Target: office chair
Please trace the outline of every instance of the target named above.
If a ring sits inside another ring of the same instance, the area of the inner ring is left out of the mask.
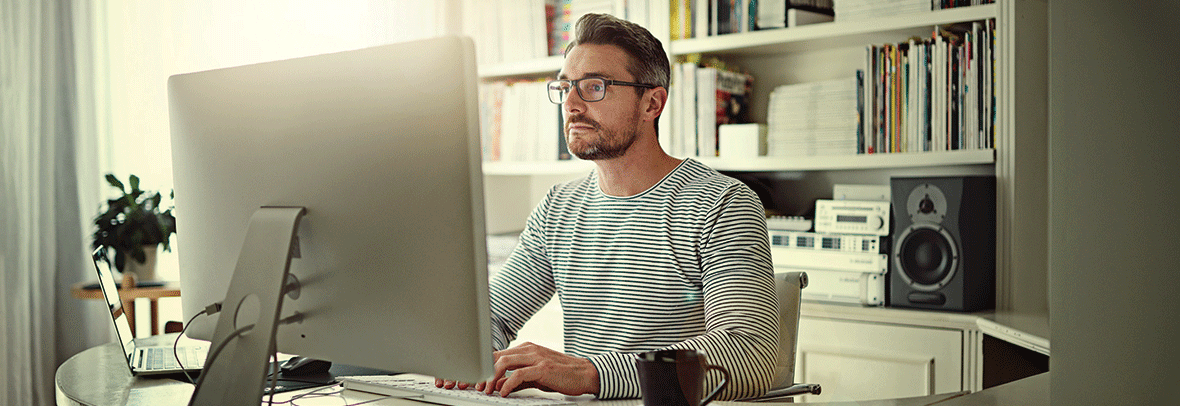
[[[779,316],[780,328],[778,352],[778,359],[775,369],[775,376],[771,388],[767,393],[760,397],[742,400],[753,401],[770,401],[803,394],[809,394],[820,395],[822,386],[816,384],[794,383],[794,377],[797,335],[800,314],[801,290],[807,286],[807,276],[805,272],[789,272],[775,274],[776,297],[779,303]]]

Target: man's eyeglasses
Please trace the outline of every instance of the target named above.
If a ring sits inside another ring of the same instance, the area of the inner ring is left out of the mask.
[[[596,102],[602,100],[605,96],[607,87],[611,85],[619,85],[637,87],[651,89],[659,86],[653,85],[612,80],[594,77],[589,77],[575,80],[561,79],[548,82],[548,95],[551,102],[557,104],[563,104],[573,89],[575,89],[581,99],[587,102]]]

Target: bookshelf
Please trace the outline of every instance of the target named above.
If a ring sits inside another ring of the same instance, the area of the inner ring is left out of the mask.
[[[664,43],[673,60],[691,54],[717,57],[745,69],[755,76],[751,113],[752,121],[766,123],[767,98],[775,86],[839,78],[863,66],[865,45],[903,42],[911,37],[928,37],[935,27],[991,19],[996,21],[995,68],[996,127],[994,149],[814,157],[762,157],[739,161],[706,158],[700,159],[720,170],[736,172],[768,172],[785,171],[805,174],[802,189],[821,190],[827,182],[888,184],[889,175],[932,176],[967,174],[991,174],[997,177],[997,296],[997,310],[1033,314],[1047,312],[1047,92],[1047,4],[1042,0],[998,0],[993,4],[853,21],[839,21],[782,29],[670,41],[668,1],[651,1],[651,29]],[[561,67],[562,57],[548,57],[539,59],[480,66],[480,77],[486,81],[553,76]],[[484,166],[489,178],[583,174],[588,167],[576,162],[534,163],[489,162]]]
[[[677,40],[669,40],[666,31],[653,31],[660,35],[671,58],[676,59],[693,53],[720,57],[745,66],[743,59],[765,59],[785,55],[804,55],[854,49],[858,54],[864,45],[901,42],[913,37],[929,36],[935,27],[963,22],[995,19],[1001,10],[1001,4],[990,4],[848,22],[839,21],[782,29]],[[932,167],[958,165],[995,164],[997,152],[993,149],[944,151],[925,153],[873,154],[838,156],[778,157],[761,157],[743,162],[738,162],[712,158],[699,158],[717,169],[729,171],[821,171]],[[562,56],[550,56],[545,58],[480,65],[479,77],[485,81],[551,77],[562,67]],[[485,174],[495,176],[549,175],[580,172],[583,167],[563,162],[490,162],[484,165]],[[756,90],[753,106],[755,121],[765,123],[765,106],[757,103],[765,100],[769,89],[784,82],[764,79],[767,75],[756,74],[755,84],[763,91]],[[859,63],[861,55],[836,58]]]
[[[671,50],[674,56],[699,53],[722,55],[761,55],[820,50],[878,43],[900,42],[912,37],[928,36],[934,27],[967,21],[977,21],[996,17],[997,6],[992,4],[935,11],[914,15],[894,16],[862,21],[820,23],[784,29],[758,31],[701,38],[685,39],[672,41]]]
[[[492,64],[479,66],[479,77],[484,80],[506,79],[524,76],[529,76],[550,75],[560,70],[564,60],[562,56],[553,56],[545,58]]]
[[[1048,171],[1047,6],[1044,0],[997,0],[992,4],[854,21],[838,21],[791,28],[670,41],[668,0],[652,0],[652,17],[662,13],[662,19],[653,19],[649,28],[660,38],[673,61],[692,54],[719,58],[752,74],[755,79],[750,111],[752,121],[766,123],[768,96],[776,86],[835,79],[863,67],[865,46],[903,42],[912,37],[928,38],[935,27],[993,19],[996,23],[995,56],[995,84],[996,114],[994,147],[990,149],[832,156],[762,157],[746,159],[696,158],[717,170],[757,177],[766,174],[773,193],[799,207],[831,191],[832,183],[889,184],[890,176],[945,176],[989,174],[997,178],[997,204],[996,311],[1023,317],[1043,317],[1048,311]],[[523,178],[544,178],[518,188],[505,187],[497,198],[508,199],[508,193],[525,194],[530,186],[534,197],[547,186],[539,184],[564,176],[583,176],[593,165],[580,161],[540,163],[522,162],[488,162],[483,165],[489,180],[509,186],[527,183]],[[479,75],[484,81],[551,76],[563,65],[561,56],[481,66]],[[827,337],[834,355],[848,356],[868,344],[854,337]],[[901,313],[920,319],[936,318],[939,313],[870,308],[863,311],[884,318]],[[975,383],[966,374],[962,381],[964,390],[979,390]],[[836,394],[839,387],[831,382],[819,382]],[[513,203],[531,208],[536,201]]]
[[[575,158],[567,161],[537,162],[484,162],[483,171],[484,175],[499,176],[557,175],[568,175],[589,173],[594,167],[592,162]]]
[[[930,152],[825,156],[771,157],[760,157],[749,159],[699,158],[700,161],[718,170],[727,171],[769,172],[780,171],[822,171],[938,167],[957,165],[990,165],[995,163],[995,149],[981,149],[979,150],[962,150]]]

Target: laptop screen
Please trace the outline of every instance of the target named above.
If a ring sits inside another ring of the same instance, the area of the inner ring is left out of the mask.
[[[114,277],[107,262],[99,260],[97,250],[94,257],[95,268],[97,272],[100,286],[109,307],[116,331],[117,337],[129,361],[133,348],[132,342],[134,337],[131,331],[129,322],[124,310],[115,282]]]

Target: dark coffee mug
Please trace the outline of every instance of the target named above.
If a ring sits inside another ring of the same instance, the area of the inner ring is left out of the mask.
[[[704,406],[713,400],[727,385],[730,378],[729,372],[721,366],[708,364],[704,353],[694,350],[662,350],[640,353],[636,362],[644,406]],[[721,371],[723,379],[709,395],[702,398],[705,374],[711,370]]]

